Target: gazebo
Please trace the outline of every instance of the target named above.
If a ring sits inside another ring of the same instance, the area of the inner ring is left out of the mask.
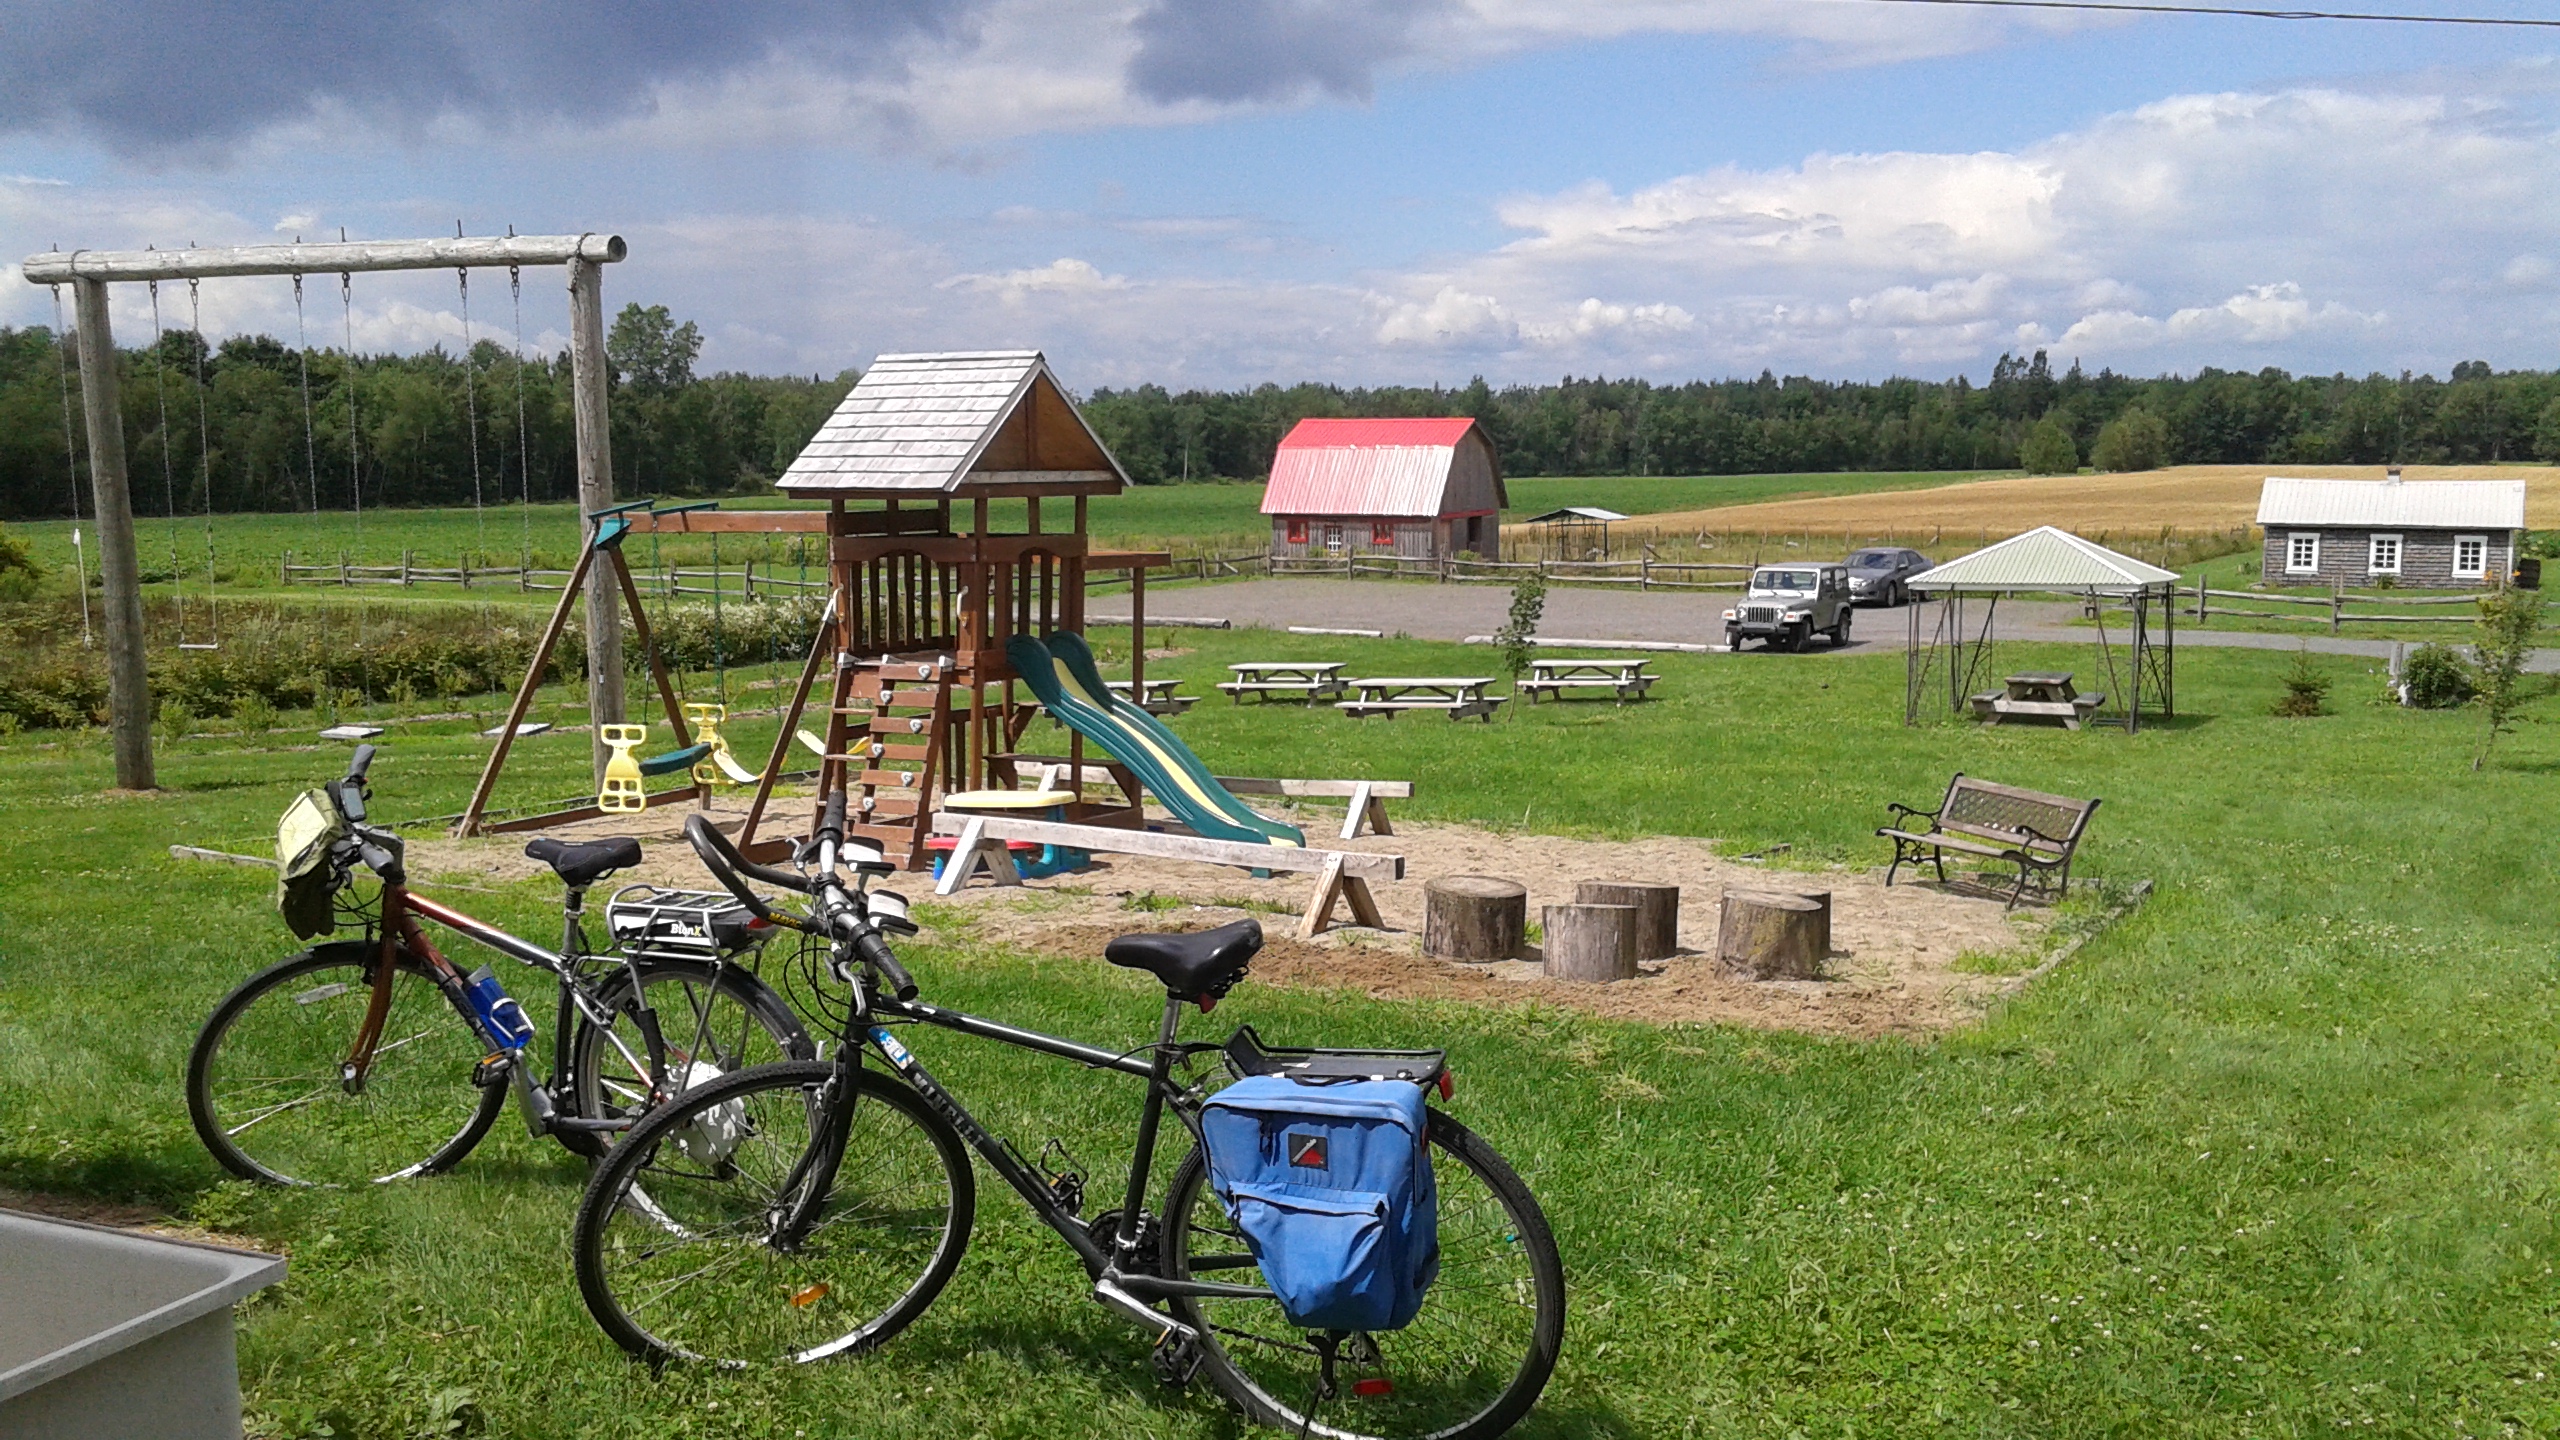
[[[1906,724],[1917,724],[1935,675],[1942,670],[1951,712],[1963,714],[1977,685],[1998,678],[1985,675],[2000,598],[2040,594],[2079,600],[2097,623],[2095,635],[2107,702],[2090,719],[2137,732],[2146,709],[2163,718],[2174,717],[2175,573],[2108,549],[2056,527],[2044,526],[1996,543],[1912,577],[1907,588],[1941,603],[1909,606]],[[2118,611],[2130,645],[2119,645],[2108,627],[2109,611]],[[1968,614],[1967,600],[1977,601],[1978,622]]]
[[[1607,557],[1609,545],[1609,525],[1630,519],[1627,515],[1596,506],[1568,506],[1531,517],[1522,523],[1537,527],[1542,538],[1544,557],[1550,560],[1576,560]]]

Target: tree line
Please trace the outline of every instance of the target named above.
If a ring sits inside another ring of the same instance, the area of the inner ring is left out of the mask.
[[[1593,377],[1517,386],[1353,387],[1307,383],[1233,390],[1100,389],[1084,402],[1085,414],[1137,482],[1264,478],[1280,438],[1303,417],[1469,415],[1485,424],[1508,475],[1729,474],[1860,470],[2129,469],[2202,462],[2296,465],[2560,460],[2560,371],[2495,371],[2475,360],[2434,375],[2296,376],[2277,368],[2144,378],[2053,367],[2042,351],[2001,358],[1983,386],[1968,379],[1837,382],[1792,375],[1665,384]],[[264,335],[235,336],[214,347],[183,330],[118,355],[133,502],[138,513],[445,505],[567,500],[576,493],[567,357],[517,354],[493,341],[408,355],[302,351]],[[695,374],[700,332],[662,307],[632,305],[621,311],[607,339],[617,489],[626,496],[752,493],[768,489],[857,378]],[[76,366],[63,337],[35,327],[0,330],[0,518],[71,515],[75,463],[85,466]]]
[[[527,354],[484,339],[462,355],[438,347],[412,355],[302,351],[266,335],[234,336],[212,347],[193,331],[174,331],[117,357],[131,496],[137,514],[368,508],[562,501],[577,494],[568,357]],[[855,377],[696,376],[700,332],[657,306],[623,309],[607,337],[616,486],[626,496],[764,492],[839,402]],[[79,513],[89,513],[86,440],[76,356],[48,327],[0,328],[0,518],[69,517],[77,462]]]
[[[1551,385],[1351,388],[1311,384],[1173,393],[1155,385],[1095,392],[1084,411],[1135,479],[1146,482],[1208,477],[1261,478],[1285,432],[1303,417],[1470,415],[1485,425],[1508,475],[1732,474],[1860,470],[2069,469],[2135,470],[2188,462],[2300,465],[2560,460],[2560,371],[2493,372],[2485,362],[2463,362],[2444,381],[2430,375],[2295,376],[2281,369],[2138,378],[2072,366],[2058,375],[2043,352],[2001,356],[1985,386],[1960,375],[1945,381],[1834,382],[1798,376],[1661,384],[1638,379],[1568,378]]]

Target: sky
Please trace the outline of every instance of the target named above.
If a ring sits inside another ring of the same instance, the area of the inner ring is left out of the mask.
[[[384,0],[380,3],[0,0],[0,254],[447,234],[616,232],[631,254],[605,276],[607,304],[663,304],[703,329],[702,369],[832,374],[885,352],[1040,347],[1070,386],[1541,383],[1569,375],[1985,378],[2004,352],[2147,375],[2202,368],[2445,374],[2459,360],[2550,369],[2560,305],[2560,30],[2110,15],[1847,0],[744,0],[710,8],[673,0]],[[562,272],[480,273],[466,299],[444,274],[307,282],[299,330],[313,343],[401,350],[487,338],[556,347],[566,322]],[[254,278],[162,287],[159,324],[297,334],[290,283]],[[2381,8],[2470,15],[2560,16],[2537,0],[2401,0]],[[0,324],[53,324],[45,288],[0,284]],[[152,297],[130,285],[114,295],[119,340],[149,339]]]

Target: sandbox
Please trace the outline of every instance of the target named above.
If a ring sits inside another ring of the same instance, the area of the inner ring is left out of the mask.
[[[1201,928],[1254,913],[1274,936],[1253,970],[1254,983],[1353,989],[1380,998],[1437,998],[1501,1005],[1535,1002],[1652,1023],[1725,1023],[1853,1037],[1932,1034],[1969,1024],[2012,988],[2044,941],[2045,911],[2005,912],[1999,898],[1929,883],[1882,884],[1880,869],[1794,870],[1720,856],[1711,841],[1666,837],[1614,842],[1398,820],[1396,835],[1337,842],[1341,848],[1406,856],[1406,879],[1376,889],[1386,930],[1343,928],[1307,942],[1284,937],[1308,890],[1304,875],[1257,880],[1243,871],[1146,857],[1100,856],[1091,869],[1001,890],[981,881],[922,911],[928,941],[995,943],[1064,961],[1095,962],[1109,937],[1134,931]],[[1543,904],[1568,902],[1580,880],[1637,880],[1681,886],[1680,955],[1645,965],[1637,978],[1603,986],[1546,980],[1531,948],[1522,960],[1473,965],[1424,957],[1419,948],[1425,880],[1456,874],[1500,874],[1525,884],[1532,918]],[[1726,888],[1828,890],[1833,902],[1833,951],[1821,981],[1750,981],[1731,975],[1712,957],[1719,901]],[[619,878],[700,886],[705,877],[678,833],[688,806],[557,829],[565,837],[633,833],[648,846],[643,865]],[[409,845],[413,872],[431,893],[439,876],[525,877],[544,873],[511,839],[420,840]],[[723,801],[713,806],[715,819],[735,820],[744,807]],[[929,887],[918,877],[903,887],[921,899]]]

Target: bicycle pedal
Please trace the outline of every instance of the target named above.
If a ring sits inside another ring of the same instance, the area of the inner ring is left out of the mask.
[[[1195,1337],[1168,1332],[1152,1350],[1151,1361],[1160,1384],[1167,1388],[1182,1389],[1189,1385],[1205,1363],[1205,1350]]]
[[[477,1088],[484,1090],[506,1084],[515,1058],[506,1051],[496,1051],[485,1056],[475,1064],[470,1081]]]

